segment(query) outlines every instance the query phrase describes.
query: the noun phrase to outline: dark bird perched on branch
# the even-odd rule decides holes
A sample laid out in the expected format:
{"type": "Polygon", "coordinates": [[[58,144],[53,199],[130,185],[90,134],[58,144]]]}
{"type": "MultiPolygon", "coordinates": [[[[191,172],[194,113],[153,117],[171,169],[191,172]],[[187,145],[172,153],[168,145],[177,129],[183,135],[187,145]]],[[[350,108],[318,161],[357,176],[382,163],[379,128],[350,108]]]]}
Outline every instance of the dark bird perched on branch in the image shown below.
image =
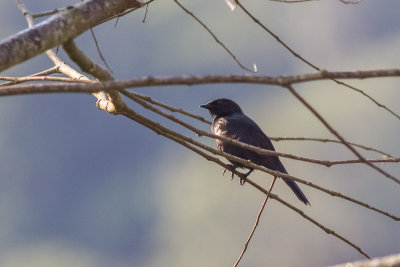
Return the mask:
{"type": "MultiPolygon", "coordinates": [[[[214,134],[221,136],[228,137],[247,144],[269,150],[275,151],[274,147],[270,140],[256,123],[244,114],[238,104],[229,99],[219,98],[199,107],[208,109],[213,119],[211,130],[214,134]]],[[[216,139],[218,149],[222,151],[252,162],[272,170],[288,174],[280,160],[277,156],[263,155],[257,154],[256,152],[216,139]]],[[[300,200],[306,204],[310,204],[306,197],[297,184],[292,180],[283,178],[284,182],[290,187],[297,197],[300,200]]],[[[233,170],[237,168],[247,168],[250,170],[245,174],[246,178],[254,169],[233,161],[229,161],[232,163],[231,167],[233,170]]],[[[245,178],[241,183],[242,185],[245,181],[245,178]]]]}

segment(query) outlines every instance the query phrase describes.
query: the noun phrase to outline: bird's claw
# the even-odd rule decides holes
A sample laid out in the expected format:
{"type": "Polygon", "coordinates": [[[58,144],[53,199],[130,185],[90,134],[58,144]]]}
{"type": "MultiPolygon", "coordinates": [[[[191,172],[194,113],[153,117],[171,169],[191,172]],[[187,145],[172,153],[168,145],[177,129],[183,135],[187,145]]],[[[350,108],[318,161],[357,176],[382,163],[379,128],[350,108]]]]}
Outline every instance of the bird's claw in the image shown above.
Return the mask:
{"type": "Polygon", "coordinates": [[[237,168],[232,165],[228,165],[226,166],[228,167],[224,168],[223,172],[223,176],[227,170],[231,171],[231,180],[235,179],[234,178],[234,173],[233,171],[237,168]]]}
{"type": "MultiPolygon", "coordinates": [[[[240,185],[244,185],[246,183],[247,177],[255,169],[251,169],[245,174],[243,174],[239,176],[240,181],[240,185]]],[[[234,178],[234,172],[237,167],[233,165],[229,164],[231,165],[227,165],[227,166],[223,171],[223,176],[227,170],[231,171],[231,180],[235,179],[234,178]]]]}
{"type": "Polygon", "coordinates": [[[240,178],[240,185],[244,185],[246,182],[247,178],[254,170],[255,169],[250,169],[248,172],[241,177],[240,178]]]}

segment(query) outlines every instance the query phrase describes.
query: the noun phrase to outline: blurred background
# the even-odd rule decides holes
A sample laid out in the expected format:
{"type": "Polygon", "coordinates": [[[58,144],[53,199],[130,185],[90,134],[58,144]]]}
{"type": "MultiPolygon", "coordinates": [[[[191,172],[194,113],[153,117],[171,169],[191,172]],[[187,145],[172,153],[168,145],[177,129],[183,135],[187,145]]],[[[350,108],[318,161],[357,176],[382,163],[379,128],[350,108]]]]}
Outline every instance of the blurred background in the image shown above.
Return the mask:
{"type": "MultiPolygon", "coordinates": [[[[222,168],[141,126],[121,116],[114,116],[97,109],[93,96],[71,94],[0,97],[0,266],[232,266],[239,255],[251,229],[264,196],[249,185],[240,186],[237,179],[231,181],[229,175],[222,176],[222,168]]],[[[360,70],[386,68],[399,68],[400,56],[400,2],[395,0],[377,1],[362,1],[356,5],[346,5],[337,0],[287,4],[263,0],[242,2],[250,11],[297,52],[321,68],[332,70],[360,70]]],[[[104,55],[117,79],[129,79],[152,75],[156,76],[222,74],[246,74],[203,28],[172,1],[154,1],[149,7],[146,22],[142,23],[146,9],[138,10],[120,19],[116,25],[114,20],[93,29],[104,55]]],[[[139,88],[135,91],[208,118],[208,113],[197,106],[219,97],[231,98],[271,136],[333,137],[314,116],[286,90],[280,87],[239,84],[139,88]]],[[[267,204],[256,233],[240,266],[324,266],[363,258],[356,250],[313,225],[294,212],[274,201],[267,204]]],[[[328,81],[298,84],[296,88],[347,140],[379,148],[398,157],[400,121],[356,92],[328,81]]],[[[294,57],[252,21],[239,9],[232,13],[222,0],[186,1],[181,3],[194,12],[247,67],[257,64],[260,75],[285,75],[315,72],[294,57]]],[[[282,181],[277,181],[274,192],[358,245],[373,257],[400,252],[400,232],[399,223],[364,208],[301,185],[312,205],[305,207],[282,181]]],[[[399,194],[400,186],[368,167],[361,165],[334,166],[330,168],[282,158],[289,173],[366,202],[400,216],[399,194]]],[[[273,143],[278,151],[321,159],[350,159],[355,157],[341,145],[306,142],[285,141],[273,143]]],[[[398,79],[387,78],[348,81],[400,114],[398,79]]],[[[28,27],[14,1],[0,1],[0,38],[4,39],[28,27]]],[[[2,76],[24,76],[51,67],[53,63],[42,55],[3,72],[2,76]]],[[[34,13],[75,4],[80,1],[42,0],[24,0],[27,9],[34,13]]],[[[197,136],[131,103],[132,108],[161,123],[214,147],[214,140],[197,136]]],[[[78,46],[100,64],[99,56],[89,32],[77,37],[78,46]]],[[[267,187],[273,177],[256,171],[253,180],[267,187]]],[[[398,164],[379,164],[390,173],[400,178],[398,164]]],[[[209,126],[198,121],[183,118],[201,129],[209,130],[209,126]]],[[[378,158],[378,154],[362,152],[367,158],[378,158]]],[[[61,48],[57,53],[69,63],[61,48]]]]}

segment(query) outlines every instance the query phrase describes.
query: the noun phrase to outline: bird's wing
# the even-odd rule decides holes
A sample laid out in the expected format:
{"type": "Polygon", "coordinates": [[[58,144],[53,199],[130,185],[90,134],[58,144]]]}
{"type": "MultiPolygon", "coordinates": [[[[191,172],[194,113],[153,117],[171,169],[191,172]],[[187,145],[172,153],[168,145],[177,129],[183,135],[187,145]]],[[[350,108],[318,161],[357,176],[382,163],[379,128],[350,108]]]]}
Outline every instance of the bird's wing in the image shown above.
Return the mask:
{"type": "MultiPolygon", "coordinates": [[[[234,115],[221,118],[214,122],[213,127],[214,134],[225,136],[253,146],[259,147],[265,149],[275,151],[273,145],[267,136],[256,123],[244,114],[234,114],[234,115]]],[[[253,151],[236,146],[220,140],[217,140],[217,145],[220,150],[251,161],[255,163],[277,171],[287,172],[277,156],[260,155],[253,151]]]]}
{"type": "MultiPolygon", "coordinates": [[[[213,123],[214,134],[223,135],[247,144],[258,147],[274,151],[276,150],[268,137],[255,122],[244,114],[237,115],[233,115],[228,117],[222,118],[218,121],[213,123]]],[[[220,149],[228,153],[232,154],[241,158],[248,159],[257,164],[280,172],[287,173],[285,168],[277,156],[260,155],[253,151],[249,150],[218,140],[217,139],[217,144],[220,149]]],[[[300,200],[306,204],[310,204],[306,197],[297,184],[292,180],[282,178],[285,182],[292,190],[300,200]]],[[[236,163],[236,165],[241,166],[241,165],[236,163]]]]}
{"type": "MultiPolygon", "coordinates": [[[[244,114],[239,114],[223,118],[222,118],[217,122],[213,123],[213,129],[216,134],[220,134],[226,136],[244,143],[269,150],[275,151],[273,144],[267,136],[256,123],[244,114]]],[[[283,165],[277,156],[260,155],[255,152],[217,140],[217,144],[221,150],[245,159],[248,159],[255,163],[280,172],[287,173],[287,172],[283,165]]],[[[289,186],[298,198],[307,205],[309,202],[297,184],[292,180],[283,178],[284,182],[289,186]]]]}
{"type": "Polygon", "coordinates": [[[270,140],[267,136],[257,124],[250,118],[243,114],[244,115],[235,115],[228,118],[228,123],[226,127],[227,132],[227,136],[235,139],[244,143],[258,147],[270,150],[275,150],[270,140]]]}

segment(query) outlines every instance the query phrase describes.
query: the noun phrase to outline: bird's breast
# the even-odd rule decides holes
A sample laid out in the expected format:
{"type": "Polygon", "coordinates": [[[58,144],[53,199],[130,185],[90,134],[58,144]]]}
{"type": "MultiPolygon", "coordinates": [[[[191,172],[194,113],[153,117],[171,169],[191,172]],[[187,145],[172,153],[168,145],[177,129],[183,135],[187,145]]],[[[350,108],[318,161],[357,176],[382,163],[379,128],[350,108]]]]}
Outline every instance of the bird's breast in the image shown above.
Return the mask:
{"type": "Polygon", "coordinates": [[[219,118],[218,120],[214,121],[212,128],[213,133],[220,136],[226,136],[227,132],[227,120],[224,118],[219,118]]]}

